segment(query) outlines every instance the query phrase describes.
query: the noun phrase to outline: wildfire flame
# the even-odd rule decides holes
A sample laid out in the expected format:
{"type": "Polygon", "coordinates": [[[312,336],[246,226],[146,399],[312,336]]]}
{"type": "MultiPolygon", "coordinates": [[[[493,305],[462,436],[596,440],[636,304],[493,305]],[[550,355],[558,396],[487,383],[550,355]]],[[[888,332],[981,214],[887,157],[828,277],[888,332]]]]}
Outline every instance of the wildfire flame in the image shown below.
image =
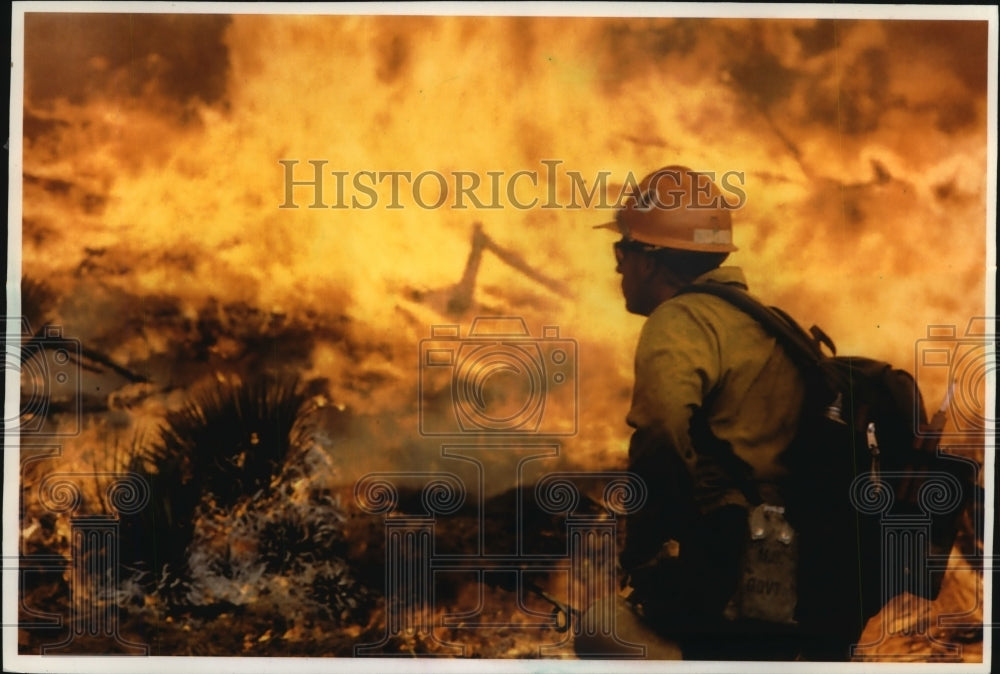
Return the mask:
{"type": "MultiPolygon", "coordinates": [[[[327,159],[331,171],[536,171],[546,180],[545,159],[560,160],[558,190],[565,204],[569,169],[591,179],[608,170],[615,181],[677,159],[704,170],[745,172],[748,199],[735,219],[740,252],[731,259],[747,269],[757,290],[803,317],[832,326],[844,345],[886,356],[905,351],[927,323],[953,322],[982,312],[985,229],[985,22],[558,19],[505,17],[209,16],[30,14],[26,21],[24,270],[61,281],[95,248],[125,267],[128,285],[147,292],[244,300],[283,310],[347,301],[350,315],[398,333],[399,287],[437,288],[460,278],[472,225],[481,220],[491,236],[574,288],[576,297],[545,313],[569,333],[618,345],[627,355],[635,324],[624,324],[606,237],[588,230],[608,214],[589,209],[456,209],[386,208],[386,192],[375,209],[310,209],[300,187],[299,209],[280,210],[285,188],[280,159],[300,160],[327,159]],[[126,39],[140,46],[135,54],[122,48],[126,39]]],[[[486,260],[480,283],[515,290],[526,284],[518,274],[486,260]]]]}

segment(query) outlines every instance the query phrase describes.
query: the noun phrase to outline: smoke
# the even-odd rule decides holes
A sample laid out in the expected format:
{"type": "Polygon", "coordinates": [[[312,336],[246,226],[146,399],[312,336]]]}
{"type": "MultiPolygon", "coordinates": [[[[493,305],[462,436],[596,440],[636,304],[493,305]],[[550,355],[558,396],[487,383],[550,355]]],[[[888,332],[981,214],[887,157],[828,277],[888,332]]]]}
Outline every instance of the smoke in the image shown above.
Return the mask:
{"type": "Polygon", "coordinates": [[[219,102],[224,95],[228,70],[228,51],[221,38],[230,21],[229,17],[209,15],[105,14],[70,13],[66,14],[29,13],[25,17],[26,96],[37,107],[63,98],[72,104],[81,104],[93,98],[143,98],[166,113],[168,106],[179,106],[195,101],[211,104],[219,102]]]}
{"type": "MultiPolygon", "coordinates": [[[[170,295],[191,315],[209,300],[258,307],[266,314],[343,316],[353,341],[374,346],[347,352],[338,343],[317,339],[309,373],[339,382],[339,394],[369,421],[347,423],[348,442],[362,447],[387,443],[406,456],[413,434],[417,345],[436,323],[467,322],[476,313],[523,315],[534,335],[548,324],[581,343],[581,431],[566,444],[602,461],[620,457],[634,343],[640,322],[623,311],[608,234],[590,230],[610,214],[593,208],[457,208],[453,183],[439,209],[418,208],[409,194],[395,210],[382,183],[376,208],[312,209],[309,188],[295,187],[299,208],[281,210],[286,188],[281,160],[296,160],[299,181],[319,159],[328,171],[500,172],[536,171],[541,179],[532,196],[570,201],[568,170],[592,179],[610,171],[610,185],[674,162],[709,171],[743,171],[748,200],[734,216],[738,252],[730,260],[744,267],[756,293],[808,323],[820,323],[846,351],[883,357],[907,367],[928,324],[964,323],[985,311],[986,22],[459,17],[35,14],[26,19],[23,262],[26,275],[45,279],[65,297],[61,318],[81,337],[115,332],[115,312],[95,316],[84,299],[118,287],[136,297],[170,295]],[[477,221],[498,246],[571,291],[567,299],[487,251],[478,269],[471,312],[456,318],[445,311],[465,270],[477,221]],[[554,184],[545,160],[559,160],[554,184]]],[[[142,358],[139,347],[122,357],[142,358]]]]}

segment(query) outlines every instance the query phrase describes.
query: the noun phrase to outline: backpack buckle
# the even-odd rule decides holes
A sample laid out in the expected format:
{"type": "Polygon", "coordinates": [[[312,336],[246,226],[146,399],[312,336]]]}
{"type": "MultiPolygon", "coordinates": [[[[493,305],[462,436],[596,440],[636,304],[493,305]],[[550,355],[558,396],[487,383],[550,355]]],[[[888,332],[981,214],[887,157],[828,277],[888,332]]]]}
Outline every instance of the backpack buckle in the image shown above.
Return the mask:
{"type": "Polygon", "coordinates": [[[826,418],[840,425],[846,425],[846,421],[842,418],[843,396],[842,392],[838,392],[835,398],[825,410],[824,415],[826,418]]]}

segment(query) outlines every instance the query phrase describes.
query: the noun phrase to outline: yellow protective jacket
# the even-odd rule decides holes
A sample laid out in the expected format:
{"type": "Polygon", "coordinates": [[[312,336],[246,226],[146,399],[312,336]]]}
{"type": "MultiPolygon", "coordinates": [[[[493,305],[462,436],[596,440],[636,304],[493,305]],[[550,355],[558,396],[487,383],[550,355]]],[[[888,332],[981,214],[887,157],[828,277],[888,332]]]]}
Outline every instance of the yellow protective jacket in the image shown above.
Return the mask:
{"type": "MultiPolygon", "coordinates": [[[[651,313],[641,331],[635,357],[635,387],[627,422],[635,429],[629,451],[630,469],[644,478],[650,497],[645,508],[629,519],[623,565],[640,563],[653,556],[666,539],[682,540],[684,524],[729,504],[748,506],[747,485],[779,482],[786,474],[778,458],[795,434],[805,387],[794,363],[754,319],[719,297],[698,293],[685,293],[666,300],[651,313]]],[[[743,272],[737,267],[722,267],[697,278],[694,283],[728,283],[747,288],[743,272]]]]}

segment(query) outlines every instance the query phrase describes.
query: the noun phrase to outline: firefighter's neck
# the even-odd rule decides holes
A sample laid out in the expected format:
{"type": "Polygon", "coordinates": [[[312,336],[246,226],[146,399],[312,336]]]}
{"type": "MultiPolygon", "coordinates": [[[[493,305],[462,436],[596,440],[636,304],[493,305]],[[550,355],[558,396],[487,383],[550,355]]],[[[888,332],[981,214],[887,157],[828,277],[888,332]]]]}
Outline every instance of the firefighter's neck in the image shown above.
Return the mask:
{"type": "Polygon", "coordinates": [[[651,289],[657,301],[656,306],[674,297],[680,289],[690,284],[691,281],[681,276],[669,268],[664,266],[658,266],[657,272],[654,276],[654,283],[651,289]]]}
{"type": "Polygon", "coordinates": [[[681,287],[687,285],[687,283],[679,280],[673,281],[665,279],[662,275],[658,274],[653,276],[647,286],[645,295],[646,299],[645,305],[646,311],[640,313],[647,316],[663,303],[675,296],[681,287]]]}
{"type": "Polygon", "coordinates": [[[681,288],[686,286],[691,282],[671,269],[661,264],[656,264],[650,257],[640,261],[639,271],[640,279],[639,285],[641,289],[638,303],[638,310],[633,310],[633,313],[648,316],[664,302],[674,297],[681,288]]]}
{"type": "Polygon", "coordinates": [[[670,285],[666,284],[662,284],[654,289],[653,298],[654,308],[666,301],[673,298],[677,293],[679,286],[670,285]]]}

